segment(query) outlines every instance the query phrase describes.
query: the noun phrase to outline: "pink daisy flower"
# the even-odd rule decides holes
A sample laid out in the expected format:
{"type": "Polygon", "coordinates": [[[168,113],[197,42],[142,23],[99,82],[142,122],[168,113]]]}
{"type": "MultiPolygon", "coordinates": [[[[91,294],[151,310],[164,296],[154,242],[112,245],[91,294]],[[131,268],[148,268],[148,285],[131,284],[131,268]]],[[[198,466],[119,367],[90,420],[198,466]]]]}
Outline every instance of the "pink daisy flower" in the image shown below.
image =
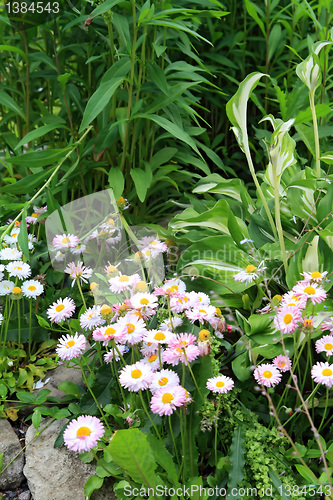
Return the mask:
{"type": "Polygon", "coordinates": [[[327,335],[320,338],[322,339],[317,340],[315,344],[316,353],[325,352],[327,357],[333,355],[333,335],[327,335]]]}
{"type": "Polygon", "coordinates": [[[292,360],[288,357],[284,355],[279,355],[273,359],[272,364],[282,372],[285,372],[290,370],[292,365],[292,360]]]}
{"type": "Polygon", "coordinates": [[[317,271],[315,271],[311,273],[307,272],[301,273],[301,274],[304,278],[303,283],[321,283],[328,273],[327,271],[321,273],[317,271]]]}
{"type": "Polygon", "coordinates": [[[196,336],[192,334],[186,333],[181,333],[173,336],[170,340],[169,347],[174,348],[178,348],[176,347],[182,348],[190,345],[194,345],[197,340],[196,336]]]}
{"type": "MultiPolygon", "coordinates": [[[[158,353],[155,353],[151,355],[142,359],[142,362],[148,364],[154,373],[155,372],[161,369],[160,363],[159,361],[159,357],[158,353]]],[[[163,366],[164,355],[164,352],[165,351],[161,350],[161,360],[163,366]]]]}
{"type": "Polygon", "coordinates": [[[76,279],[80,279],[80,282],[88,283],[88,279],[92,276],[93,272],[92,268],[86,267],[84,266],[82,261],[80,261],[76,264],[73,262],[69,263],[67,267],[65,268],[64,272],[69,274],[72,279],[73,279],[72,286],[74,286],[75,282],[76,279]]]}
{"type": "Polygon", "coordinates": [[[123,356],[128,350],[128,348],[124,345],[118,344],[117,347],[117,349],[112,349],[103,355],[103,358],[106,363],[111,363],[113,359],[113,353],[115,356],[115,361],[119,361],[120,359],[120,354],[123,356]]]}
{"type": "Polygon", "coordinates": [[[316,383],[323,384],[330,388],[333,386],[333,364],[329,364],[328,362],[317,362],[312,368],[311,372],[311,376],[316,383]]]}
{"type": "Polygon", "coordinates": [[[202,292],[200,292],[190,291],[187,296],[189,300],[188,306],[193,308],[197,308],[199,306],[205,306],[203,307],[210,305],[210,297],[206,294],[202,292]]]}
{"type": "Polygon", "coordinates": [[[302,320],[301,311],[296,307],[292,306],[288,307],[289,306],[285,306],[278,310],[276,317],[274,319],[274,323],[277,329],[281,331],[282,333],[287,334],[294,332],[298,325],[302,320]]]}
{"type": "Polygon", "coordinates": [[[305,308],[306,306],[307,301],[307,297],[303,295],[299,296],[295,295],[293,291],[290,291],[283,295],[281,302],[280,307],[288,306],[289,307],[296,307],[301,310],[305,308]]]}
{"type": "Polygon", "coordinates": [[[170,308],[172,312],[177,313],[181,313],[189,307],[189,300],[188,296],[184,296],[179,298],[175,297],[171,297],[170,304],[170,308]]]}
{"type": "Polygon", "coordinates": [[[90,450],[95,447],[104,434],[104,428],[102,422],[96,417],[88,415],[86,416],[80,416],[76,419],[71,421],[64,431],[63,437],[65,446],[72,451],[82,453],[90,450]]]}
{"type": "Polygon", "coordinates": [[[149,388],[153,394],[160,389],[163,388],[171,387],[179,385],[180,381],[179,377],[173,370],[167,369],[163,369],[154,373],[151,384],[149,388]]]}
{"type": "Polygon", "coordinates": [[[134,364],[125,366],[121,371],[119,377],[119,381],[121,385],[127,389],[132,392],[136,392],[147,389],[150,385],[153,377],[153,371],[149,365],[140,361],[134,364]]]}
{"type": "Polygon", "coordinates": [[[140,351],[143,355],[144,357],[149,356],[158,352],[158,344],[156,343],[148,342],[143,342],[140,351]]]}
{"type": "Polygon", "coordinates": [[[79,241],[78,237],[72,234],[68,233],[68,234],[57,235],[54,237],[52,242],[55,249],[60,250],[64,248],[72,248],[76,247],[79,241]]]}
{"type": "Polygon", "coordinates": [[[46,313],[51,322],[59,323],[65,319],[70,318],[74,312],[76,307],[73,299],[67,297],[63,299],[59,299],[55,302],[47,309],[46,313]]]}
{"type": "Polygon", "coordinates": [[[185,315],[190,319],[191,323],[193,323],[198,320],[202,325],[205,321],[210,322],[215,318],[216,314],[216,309],[215,307],[210,305],[206,306],[201,306],[201,304],[198,308],[191,310],[193,311],[187,310],[185,311],[185,315]]]}
{"type": "Polygon", "coordinates": [[[315,283],[314,283],[310,285],[309,284],[297,285],[293,288],[293,292],[297,295],[305,296],[306,298],[311,300],[312,304],[320,303],[321,302],[325,300],[327,296],[325,290],[317,284],[315,283]]]}
{"type": "Polygon", "coordinates": [[[320,328],[325,331],[326,330],[331,330],[329,331],[333,332],[333,316],[329,318],[321,323],[320,328]]]}
{"type": "Polygon", "coordinates": [[[151,402],[151,409],[153,413],[157,413],[161,416],[167,415],[171,415],[177,408],[181,406],[185,403],[186,399],[185,389],[180,386],[176,386],[172,387],[165,387],[160,389],[156,391],[152,397],[151,402]]]}
{"type": "Polygon", "coordinates": [[[172,330],[172,326],[175,329],[182,325],[183,321],[180,317],[175,316],[171,317],[171,322],[169,318],[160,323],[159,329],[163,331],[166,330],[172,330]]]}
{"type": "Polygon", "coordinates": [[[93,338],[95,341],[99,341],[103,342],[103,345],[107,345],[109,341],[114,340],[118,342],[122,340],[127,332],[127,329],[123,328],[117,324],[110,325],[104,326],[98,328],[93,331],[93,338]]]}
{"type": "Polygon", "coordinates": [[[93,329],[105,323],[105,318],[104,320],[101,316],[101,306],[98,306],[94,305],[86,310],[86,312],[81,315],[80,318],[80,327],[86,330],[89,329],[93,329]]]}
{"type": "Polygon", "coordinates": [[[234,386],[234,381],[229,377],[223,375],[219,375],[219,376],[208,379],[206,385],[207,389],[208,389],[215,393],[226,393],[230,391],[234,386]]]}
{"type": "Polygon", "coordinates": [[[139,310],[154,309],[159,306],[158,305],[158,301],[157,297],[152,294],[148,293],[139,293],[141,292],[137,293],[131,297],[130,302],[133,308],[139,310]]]}
{"type": "Polygon", "coordinates": [[[160,295],[181,298],[185,296],[186,289],[186,285],[185,284],[182,280],[178,279],[175,279],[171,280],[167,280],[162,287],[156,287],[154,293],[156,295],[160,295]]]}
{"type": "Polygon", "coordinates": [[[261,384],[267,387],[272,387],[278,384],[281,380],[282,376],[279,370],[272,364],[262,364],[256,368],[253,374],[256,381],[261,384]]]}
{"type": "Polygon", "coordinates": [[[56,352],[60,359],[65,360],[70,360],[74,358],[80,357],[82,353],[86,350],[87,344],[86,339],[84,335],[80,335],[76,332],[74,336],[70,335],[63,336],[59,339],[59,343],[56,349],[56,352]]]}
{"type": "Polygon", "coordinates": [[[197,358],[200,354],[199,346],[195,345],[189,345],[182,348],[177,347],[175,348],[169,347],[165,350],[164,355],[164,361],[168,364],[175,366],[179,364],[179,362],[183,363],[183,364],[187,365],[187,362],[191,362],[197,358]]]}

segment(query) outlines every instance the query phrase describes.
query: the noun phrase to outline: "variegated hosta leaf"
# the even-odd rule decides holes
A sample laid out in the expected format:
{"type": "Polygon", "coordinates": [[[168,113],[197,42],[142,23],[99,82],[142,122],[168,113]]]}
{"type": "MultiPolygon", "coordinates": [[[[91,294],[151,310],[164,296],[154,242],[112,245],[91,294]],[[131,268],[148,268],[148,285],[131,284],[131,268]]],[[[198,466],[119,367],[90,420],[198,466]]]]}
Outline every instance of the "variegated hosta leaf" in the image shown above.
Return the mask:
{"type": "Polygon", "coordinates": [[[332,45],[333,42],[329,42],[318,42],[314,44],[311,50],[311,54],[301,63],[297,65],[296,70],[297,75],[308,88],[313,94],[319,86],[321,82],[321,74],[320,67],[318,63],[318,55],[322,48],[328,45],[332,45]]]}
{"type": "Polygon", "coordinates": [[[329,151],[325,153],[320,157],[320,160],[324,161],[327,164],[333,164],[333,151],[329,151]]]}
{"type": "Polygon", "coordinates": [[[266,74],[255,72],[248,75],[241,83],[235,95],[227,102],[226,109],[227,115],[232,125],[233,125],[232,129],[235,135],[239,145],[243,152],[248,146],[247,121],[247,106],[248,100],[253,90],[256,86],[262,76],[266,74]]]}
{"type": "Polygon", "coordinates": [[[269,120],[273,127],[274,131],[271,136],[270,143],[265,142],[270,160],[265,176],[269,184],[274,185],[273,168],[275,170],[278,180],[280,180],[280,178],[285,169],[292,165],[296,162],[294,155],[295,146],[295,142],[288,133],[295,120],[293,119],[284,122],[280,119],[276,119],[271,115],[269,115],[260,121],[269,120]]]}

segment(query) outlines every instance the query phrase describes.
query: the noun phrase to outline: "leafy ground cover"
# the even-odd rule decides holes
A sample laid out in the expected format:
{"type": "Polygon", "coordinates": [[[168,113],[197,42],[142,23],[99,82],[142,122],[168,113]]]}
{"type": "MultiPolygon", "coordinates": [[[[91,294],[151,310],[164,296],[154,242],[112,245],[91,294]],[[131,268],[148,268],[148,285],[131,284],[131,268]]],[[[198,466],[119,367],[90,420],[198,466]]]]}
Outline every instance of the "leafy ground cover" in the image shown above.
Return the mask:
{"type": "Polygon", "coordinates": [[[331,2],[246,2],[240,6],[237,2],[159,3],[108,0],[98,3],[83,2],[41,24],[29,25],[30,15],[19,20],[2,11],[0,68],[1,145],[0,354],[0,417],[16,421],[24,407],[34,405],[29,420],[39,432],[43,417],[67,420],[54,445],[66,447],[86,462],[97,462],[96,474],[83,487],[87,498],[112,475],[116,497],[141,498],[332,498],[333,437],[332,432],[333,341],[332,272],[332,173],[331,80],[332,58],[331,2]],[[50,397],[41,380],[60,363],[82,371],[82,386],[69,381],[61,383],[64,399],[50,397]]]}

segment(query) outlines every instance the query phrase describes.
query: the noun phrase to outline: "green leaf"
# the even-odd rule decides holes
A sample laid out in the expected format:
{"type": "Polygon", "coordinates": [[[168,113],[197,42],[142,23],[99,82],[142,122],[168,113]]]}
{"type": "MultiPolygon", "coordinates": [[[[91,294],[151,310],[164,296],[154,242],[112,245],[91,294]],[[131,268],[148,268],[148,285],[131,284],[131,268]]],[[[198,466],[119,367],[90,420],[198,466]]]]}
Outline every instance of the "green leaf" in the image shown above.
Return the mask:
{"type": "Polygon", "coordinates": [[[196,152],[201,156],[201,155],[197,147],[195,142],[189,134],[182,129],[177,125],[163,117],[157,115],[143,114],[139,114],[132,118],[143,118],[147,119],[152,120],[172,135],[173,137],[178,139],[187,144],[196,152]]]}
{"type": "Polygon", "coordinates": [[[92,11],[90,15],[90,18],[93,18],[98,16],[112,9],[112,7],[113,7],[118,4],[121,3],[122,0],[107,0],[101,4],[92,11]]]}
{"type": "Polygon", "coordinates": [[[35,404],[36,400],[36,398],[34,394],[27,392],[17,392],[16,395],[19,400],[25,403],[34,404],[35,404]]]}
{"type": "Polygon", "coordinates": [[[226,109],[227,115],[233,126],[232,129],[234,132],[240,148],[244,151],[244,148],[248,148],[247,118],[247,106],[248,100],[253,90],[257,85],[261,77],[266,75],[262,73],[253,72],[246,77],[240,84],[236,94],[227,102],[226,109]]]}
{"type": "Polygon", "coordinates": [[[1,90],[0,91],[0,104],[10,109],[20,116],[24,119],[25,119],[25,115],[23,111],[18,105],[5,91],[1,90]]]}
{"type": "Polygon", "coordinates": [[[140,484],[144,484],[148,487],[154,487],[158,485],[157,477],[155,473],[157,466],[152,449],[149,443],[147,436],[138,429],[126,429],[124,430],[118,430],[112,439],[108,447],[114,462],[118,465],[135,481],[140,484]]]}
{"type": "Polygon", "coordinates": [[[104,83],[101,84],[91,97],[88,102],[83,115],[82,122],[80,127],[79,134],[88,126],[105,107],[109,102],[112,96],[116,90],[121,84],[124,80],[124,77],[120,77],[116,78],[112,78],[104,83]]]}
{"type": "Polygon", "coordinates": [[[20,142],[16,145],[15,150],[19,148],[23,145],[28,143],[36,139],[45,135],[49,132],[55,129],[63,128],[67,128],[66,127],[60,124],[54,123],[56,124],[51,124],[42,126],[30,132],[24,136],[20,142]]]}
{"type": "Polygon", "coordinates": [[[141,202],[144,202],[149,185],[146,172],[145,171],[138,168],[132,168],[130,172],[130,174],[134,182],[137,194],[141,202]]]}
{"type": "Polygon", "coordinates": [[[40,408],[36,408],[33,413],[32,418],[32,423],[36,430],[37,430],[40,424],[41,420],[41,413],[39,409],[40,408]]]}
{"type": "Polygon", "coordinates": [[[117,200],[123,193],[125,182],[124,176],[119,167],[111,167],[109,171],[108,178],[109,184],[112,189],[113,189],[115,198],[117,200]]]}
{"type": "MultiPolygon", "coordinates": [[[[229,491],[238,486],[244,477],[243,468],[245,464],[244,451],[244,440],[243,431],[241,426],[235,428],[230,449],[230,459],[231,467],[229,472],[228,489],[229,491]]],[[[240,499],[239,495],[233,496],[229,493],[226,498],[235,498],[235,500],[240,499]]]]}
{"type": "Polygon", "coordinates": [[[103,478],[101,478],[96,475],[92,475],[86,482],[84,486],[84,490],[85,500],[89,500],[91,496],[94,491],[101,488],[103,484],[103,478]]]}
{"type": "Polygon", "coordinates": [[[29,245],[27,227],[26,221],[27,211],[26,207],[24,207],[21,224],[20,225],[20,231],[18,237],[18,243],[24,255],[28,260],[29,258],[29,248],[28,243],[29,245]]]}
{"type": "Polygon", "coordinates": [[[245,5],[248,13],[256,22],[260,28],[263,34],[264,38],[266,38],[266,35],[265,26],[262,20],[260,19],[256,9],[255,3],[254,5],[250,0],[245,0],[245,5]]]}
{"type": "Polygon", "coordinates": [[[281,496],[283,500],[290,500],[290,494],[286,491],[285,487],[276,473],[270,466],[269,468],[269,475],[271,479],[274,486],[281,496]]]}
{"type": "Polygon", "coordinates": [[[58,389],[65,393],[66,394],[76,396],[74,397],[80,398],[84,389],[79,387],[78,385],[72,382],[68,381],[64,381],[59,384],[58,389]]]}
{"type": "Polygon", "coordinates": [[[302,477],[306,479],[307,482],[313,485],[318,485],[319,483],[318,479],[317,478],[313,472],[307,467],[301,464],[295,464],[295,466],[298,471],[302,477]]]}
{"type": "Polygon", "coordinates": [[[0,472],[2,469],[3,465],[3,461],[4,453],[0,453],[0,472]]]}
{"type": "Polygon", "coordinates": [[[0,45],[0,51],[6,51],[19,53],[25,60],[26,62],[28,61],[28,57],[26,53],[23,50],[13,46],[7,45],[0,45]]]}
{"type": "Polygon", "coordinates": [[[38,173],[27,176],[20,180],[14,184],[8,185],[0,188],[0,192],[3,192],[13,194],[20,194],[31,193],[35,188],[40,186],[40,184],[50,176],[54,168],[55,167],[42,171],[38,173]]]}
{"type": "Polygon", "coordinates": [[[149,443],[153,451],[154,457],[156,461],[166,472],[169,480],[175,487],[179,487],[178,475],[173,459],[171,455],[167,450],[163,441],[158,439],[152,434],[148,434],[147,437],[149,443]]]}
{"type": "Polygon", "coordinates": [[[57,162],[63,158],[68,152],[73,147],[71,146],[61,149],[48,149],[40,151],[30,151],[24,154],[15,156],[12,156],[6,160],[14,165],[23,166],[31,169],[38,168],[48,166],[53,164],[57,162]]]}

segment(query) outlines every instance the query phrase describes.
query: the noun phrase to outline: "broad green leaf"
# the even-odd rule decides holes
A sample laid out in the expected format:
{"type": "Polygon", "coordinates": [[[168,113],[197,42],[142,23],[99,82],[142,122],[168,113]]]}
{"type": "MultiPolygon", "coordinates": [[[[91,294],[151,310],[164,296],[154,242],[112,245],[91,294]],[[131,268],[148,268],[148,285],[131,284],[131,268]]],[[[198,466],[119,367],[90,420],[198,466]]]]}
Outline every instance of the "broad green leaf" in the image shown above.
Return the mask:
{"type": "Polygon", "coordinates": [[[45,135],[49,132],[55,129],[63,128],[67,128],[66,127],[60,124],[48,124],[50,125],[45,125],[33,130],[24,136],[20,142],[16,145],[15,149],[17,149],[23,145],[28,143],[36,139],[45,135]]]}
{"type": "Polygon", "coordinates": [[[25,114],[21,108],[5,91],[1,90],[0,91],[0,104],[10,109],[16,113],[17,114],[21,116],[21,118],[25,119],[25,114]]]}
{"type": "Polygon", "coordinates": [[[36,408],[33,413],[32,418],[32,423],[36,430],[37,430],[40,424],[41,420],[41,413],[39,409],[40,408],[36,408]]]}
{"type": "Polygon", "coordinates": [[[84,490],[85,500],[89,500],[91,496],[94,491],[101,488],[103,484],[103,478],[101,478],[96,475],[93,475],[89,477],[84,486],[84,490]]]}
{"type": "Polygon", "coordinates": [[[48,166],[53,164],[57,162],[63,158],[68,152],[72,147],[70,146],[63,149],[47,149],[40,151],[30,151],[24,154],[15,156],[12,156],[6,160],[15,165],[23,166],[31,169],[48,166]]]}
{"type": "Polygon", "coordinates": [[[318,479],[317,478],[313,472],[307,467],[301,464],[295,464],[295,466],[301,476],[306,479],[306,481],[310,484],[314,485],[318,485],[319,483],[318,479]]]}
{"type": "Polygon", "coordinates": [[[152,450],[156,461],[166,472],[169,480],[175,487],[179,487],[178,474],[173,459],[172,455],[168,452],[163,441],[158,439],[152,434],[148,434],[147,437],[152,450]]]}
{"type": "MultiPolygon", "coordinates": [[[[238,486],[244,477],[243,468],[245,464],[245,457],[244,440],[243,431],[241,426],[235,428],[230,449],[230,459],[231,467],[229,472],[228,489],[229,491],[238,486]]],[[[234,496],[229,493],[226,498],[233,498],[236,500],[241,497],[238,495],[234,496]]]]}
{"type": "Polygon", "coordinates": [[[147,174],[145,171],[138,168],[132,168],[130,172],[130,174],[134,182],[137,194],[141,202],[144,202],[149,185],[148,181],[147,174]]]}
{"type": "Polygon", "coordinates": [[[116,90],[124,80],[123,76],[116,78],[112,78],[99,86],[99,87],[94,93],[89,100],[85,109],[83,116],[82,122],[80,127],[79,134],[88,126],[105,107],[108,103],[116,90]]]}
{"type": "Polygon", "coordinates": [[[84,389],[79,387],[78,385],[72,382],[68,381],[64,381],[59,384],[58,389],[65,393],[66,394],[75,396],[76,398],[80,398],[84,389]]]}
{"type": "Polygon", "coordinates": [[[28,175],[30,176],[25,177],[14,184],[8,185],[0,188],[0,192],[3,192],[13,194],[20,194],[31,193],[36,188],[40,186],[40,184],[50,176],[54,168],[45,170],[41,172],[34,174],[28,175]]]}
{"type": "Polygon", "coordinates": [[[6,51],[19,53],[25,60],[27,63],[28,58],[27,54],[21,49],[20,49],[17,47],[12,46],[8,45],[0,45],[0,51],[6,51]]]}
{"type": "Polygon", "coordinates": [[[119,167],[111,167],[109,171],[108,178],[109,184],[112,189],[113,189],[115,198],[117,200],[123,193],[125,182],[124,176],[119,167]]]}
{"type": "Polygon", "coordinates": [[[325,152],[320,158],[320,160],[321,160],[328,164],[333,164],[333,151],[327,151],[329,152],[325,152]]]}
{"type": "Polygon", "coordinates": [[[227,102],[226,109],[227,115],[233,126],[232,129],[234,132],[240,148],[244,151],[244,148],[248,148],[247,118],[247,106],[248,100],[253,90],[257,85],[261,77],[266,75],[262,73],[253,72],[242,81],[235,95],[227,102]]]}
{"type": "Polygon", "coordinates": [[[118,4],[121,3],[122,0],[106,0],[106,1],[99,5],[91,12],[89,17],[92,18],[96,17],[112,9],[112,7],[113,7],[118,4]]]}
{"type": "Polygon", "coordinates": [[[113,437],[108,447],[114,462],[123,469],[126,474],[139,484],[143,484],[148,487],[155,487],[158,483],[155,472],[157,464],[154,458],[153,451],[148,441],[147,435],[143,434],[139,429],[127,429],[125,430],[118,430],[113,437]]]}

